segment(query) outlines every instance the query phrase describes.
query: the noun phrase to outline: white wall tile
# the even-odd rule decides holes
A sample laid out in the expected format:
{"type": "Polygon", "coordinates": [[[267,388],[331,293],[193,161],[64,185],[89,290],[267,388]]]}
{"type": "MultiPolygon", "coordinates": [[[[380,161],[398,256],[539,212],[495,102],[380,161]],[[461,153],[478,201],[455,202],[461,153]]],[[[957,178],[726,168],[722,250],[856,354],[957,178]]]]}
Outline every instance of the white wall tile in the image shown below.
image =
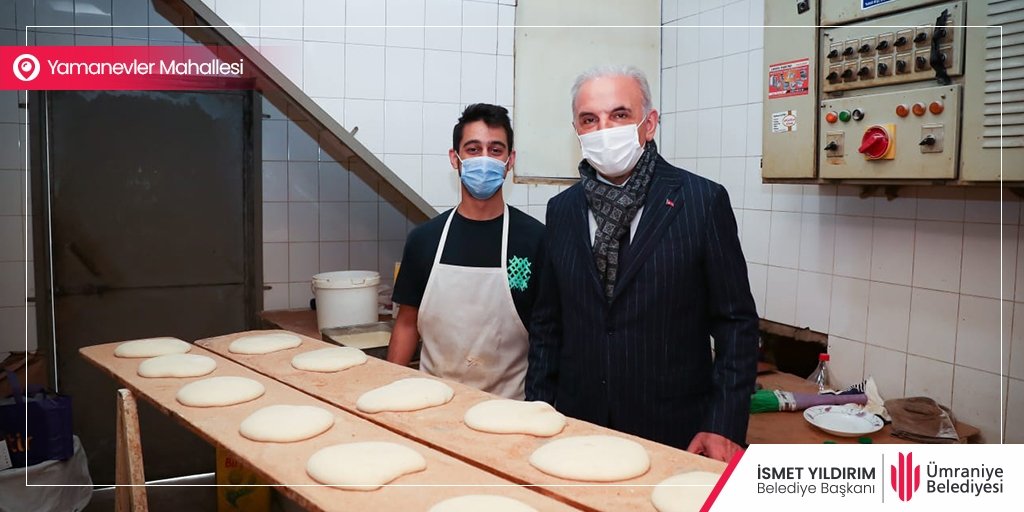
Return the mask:
{"type": "Polygon", "coordinates": [[[288,184],[287,162],[283,162],[267,161],[262,163],[262,192],[264,201],[287,201],[289,193],[288,184]]]}
{"type": "Polygon", "coordinates": [[[677,0],[662,0],[661,5],[661,21],[663,24],[677,19],[677,0]]]}
{"type": "Polygon", "coordinates": [[[456,171],[452,169],[447,155],[423,155],[423,186],[422,197],[433,206],[453,206],[459,202],[460,187],[456,171]]]}
{"type": "Polygon", "coordinates": [[[953,292],[959,291],[961,259],[963,244],[963,223],[957,223],[930,221],[918,221],[915,233],[915,240],[913,280],[913,286],[953,292]]]}
{"type": "MultiPolygon", "coordinates": [[[[1013,296],[1015,301],[1021,302],[1024,301],[1024,229],[1020,229],[1018,232],[1016,268],[1021,271],[1016,272],[1014,291],[1013,296]]],[[[1008,241],[1005,243],[1012,243],[1008,241]]]]}
{"type": "Polygon", "coordinates": [[[25,305],[27,296],[26,285],[25,262],[0,262],[0,307],[20,307],[25,305]]]}
{"type": "Polygon", "coordinates": [[[264,120],[262,123],[262,144],[263,160],[267,160],[282,161],[287,160],[287,136],[288,122],[280,120],[264,120]]]}
{"type": "Polygon", "coordinates": [[[765,79],[761,70],[764,69],[764,61],[763,50],[754,50],[747,53],[747,65],[748,69],[747,80],[747,101],[752,103],[755,102],[762,102],[765,95],[765,79]]]}
{"type": "Polygon", "coordinates": [[[1018,220],[1019,206],[1020,201],[1011,193],[998,188],[972,188],[965,190],[965,221],[970,222],[978,222],[999,223],[1002,212],[1003,222],[1016,224],[1018,220]]]}
{"type": "MultiPolygon", "coordinates": [[[[663,25],[660,30],[661,32],[661,66],[662,70],[674,68],[678,64],[677,51],[677,38],[679,29],[672,25],[663,25]]],[[[663,88],[663,95],[665,91],[663,88]]]]}
{"type": "Polygon", "coordinates": [[[865,377],[864,369],[865,349],[865,343],[847,339],[830,334],[828,352],[830,356],[829,367],[834,387],[842,388],[862,382],[865,377]]]}
{"type": "Polygon", "coordinates": [[[874,213],[875,217],[910,219],[914,218],[916,214],[917,203],[916,192],[914,188],[906,187],[900,190],[900,195],[892,199],[882,196],[872,198],[875,202],[874,213]]]}
{"type": "MultiPolygon", "coordinates": [[[[511,206],[515,206],[521,209],[527,207],[529,203],[528,185],[515,183],[515,179],[506,179],[503,185],[502,193],[504,201],[511,206]]],[[[461,194],[461,187],[458,176],[454,177],[458,193],[461,194]]]]}
{"type": "Polygon", "coordinates": [[[835,217],[836,224],[834,270],[837,275],[867,279],[870,274],[872,230],[872,220],[869,218],[840,215],[835,217]]]}
{"type": "Polygon", "coordinates": [[[216,11],[219,16],[242,36],[259,36],[260,14],[260,10],[253,8],[251,1],[245,0],[220,0],[217,6],[216,11]]]}
{"type": "Polygon", "coordinates": [[[461,56],[458,52],[427,50],[424,53],[424,101],[458,103],[461,95],[461,56]]]}
{"type": "Polygon", "coordinates": [[[692,158],[697,156],[699,135],[704,128],[698,124],[699,115],[698,111],[690,111],[686,112],[681,112],[675,115],[676,124],[675,133],[675,155],[679,158],[692,158]]]}
{"type": "Polygon", "coordinates": [[[906,285],[911,284],[913,269],[914,243],[912,234],[915,226],[913,220],[904,220],[875,218],[873,226],[871,265],[871,280],[906,285]]]}
{"type": "Polygon", "coordinates": [[[344,97],[345,75],[345,45],[341,43],[306,41],[303,45],[303,91],[311,96],[340,98],[344,97]]]}
{"type": "Polygon", "coordinates": [[[700,23],[697,16],[691,16],[682,19],[677,23],[676,34],[677,49],[676,53],[679,64],[695,63],[701,59],[700,52],[700,23]]]}
{"type": "Polygon", "coordinates": [[[799,269],[804,270],[832,274],[834,266],[834,256],[836,229],[835,224],[835,216],[803,213],[801,223],[801,230],[799,242],[799,269]]]}
{"type": "Polygon", "coordinates": [[[384,159],[385,164],[401,178],[407,185],[418,193],[421,193],[423,185],[422,174],[422,155],[409,155],[387,154],[384,159]]]}
{"type": "Polygon", "coordinates": [[[1010,340],[1012,316],[1012,303],[1004,303],[1002,323],[1000,321],[1000,307],[999,300],[961,295],[960,299],[955,358],[954,363],[958,366],[965,366],[976,369],[995,373],[1007,367],[1007,358],[1002,356],[1000,344],[1000,330],[1001,326],[1006,340],[1010,340]]]}
{"type": "Polygon", "coordinates": [[[1005,226],[1003,230],[1003,248],[1002,259],[1000,259],[1000,226],[996,224],[979,224],[971,223],[964,226],[963,257],[960,293],[1000,299],[1000,294],[1007,299],[1013,297],[1014,277],[1017,259],[1017,226],[1005,226]],[[1001,269],[1003,275],[1000,281],[1001,269]]]}
{"type": "Polygon", "coordinates": [[[306,130],[313,130],[309,122],[289,122],[288,127],[288,160],[292,162],[301,161],[316,162],[319,158],[319,150],[316,137],[306,130]]]}
{"type": "Polygon", "coordinates": [[[721,153],[722,142],[721,137],[722,136],[721,129],[722,123],[721,108],[709,108],[698,111],[697,144],[697,157],[719,157],[721,153]]]}
{"type": "Polygon", "coordinates": [[[319,205],[319,238],[320,242],[341,241],[345,241],[349,240],[349,226],[350,222],[349,209],[349,205],[357,203],[337,202],[321,202],[319,205]]]}
{"type": "MultiPolygon", "coordinates": [[[[732,206],[734,210],[740,210],[744,207],[744,194],[746,178],[746,163],[744,158],[740,157],[733,158],[722,158],[721,163],[720,182],[726,189],[732,206]]],[[[740,216],[738,211],[736,216],[740,216]]]]}
{"type": "Polygon", "coordinates": [[[748,130],[746,124],[747,109],[745,105],[726,107],[722,109],[722,147],[721,156],[745,156],[747,147],[746,140],[748,130]]]}
{"type": "Polygon", "coordinates": [[[289,282],[302,282],[311,280],[312,276],[319,273],[319,242],[311,242],[309,243],[288,243],[288,262],[289,282]]]}
{"type": "Polygon", "coordinates": [[[765,317],[766,303],[767,275],[768,267],[765,265],[747,262],[748,272],[748,277],[751,288],[751,293],[754,299],[757,310],[760,317],[765,317]]]}
{"type": "Polygon", "coordinates": [[[863,198],[859,197],[860,191],[860,187],[840,185],[837,189],[837,206],[836,213],[844,215],[867,216],[873,215],[875,202],[873,198],[863,198]]]}
{"type": "Polygon", "coordinates": [[[461,0],[431,0],[425,4],[425,25],[429,27],[454,27],[452,28],[425,28],[425,47],[433,49],[459,51],[461,47],[461,42],[462,6],[461,0]]]}
{"type": "Polygon", "coordinates": [[[748,129],[747,140],[747,156],[760,156],[762,151],[763,117],[762,119],[763,107],[761,103],[756,103],[752,103],[747,106],[747,125],[748,129]]]}
{"type": "Polygon", "coordinates": [[[496,95],[496,69],[497,61],[495,55],[476,54],[463,52],[461,56],[462,60],[461,71],[462,75],[461,84],[461,103],[468,104],[481,102],[494,103],[496,95]]]}
{"type": "Polygon", "coordinates": [[[336,162],[319,162],[319,184],[318,189],[320,201],[347,201],[349,197],[349,172],[343,168],[336,162]]]}
{"type": "Polygon", "coordinates": [[[387,137],[385,141],[384,151],[388,153],[418,154],[422,153],[423,136],[421,119],[423,115],[423,104],[418,102],[398,101],[385,101],[385,131],[387,137]]]}
{"type": "Polygon", "coordinates": [[[952,400],[953,377],[954,369],[952,364],[912,355],[907,355],[906,384],[905,394],[907,397],[926,396],[935,400],[940,404],[949,407],[952,400]]]}
{"type": "Polygon", "coordinates": [[[739,1],[724,6],[723,23],[726,27],[723,31],[723,54],[728,55],[746,51],[750,48],[748,23],[749,15],[749,6],[747,1],[739,1]]]}
{"type": "Polygon", "coordinates": [[[497,51],[499,55],[512,56],[514,51],[515,17],[515,7],[510,5],[499,5],[498,10],[498,25],[499,25],[497,37],[497,51]]]}
{"type": "Polygon", "coordinates": [[[349,244],[346,242],[321,242],[319,252],[320,272],[328,272],[349,269],[349,244]]]}
{"type": "Polygon", "coordinates": [[[917,189],[917,218],[924,220],[949,221],[963,221],[965,213],[965,191],[958,187],[943,187],[921,187],[917,189]]]}
{"type": "Polygon", "coordinates": [[[0,170],[0,215],[23,215],[24,210],[23,206],[24,202],[25,190],[22,179],[24,172],[15,170],[0,170]]]}
{"type": "Polygon", "coordinates": [[[497,22],[497,5],[475,2],[464,2],[462,16],[462,51],[488,54],[492,55],[497,53],[497,30],[495,26],[497,22]]]}
{"type": "Polygon", "coordinates": [[[723,30],[721,26],[723,23],[723,10],[719,8],[699,13],[699,23],[701,28],[698,29],[699,37],[699,53],[700,59],[710,59],[722,56],[723,46],[723,30]]]}
{"type": "Polygon", "coordinates": [[[291,81],[299,88],[303,88],[303,45],[302,41],[290,39],[261,38],[254,46],[258,46],[261,53],[291,81]]]}
{"type": "Polygon", "coordinates": [[[796,327],[808,327],[815,331],[828,332],[831,298],[832,276],[828,274],[800,271],[798,278],[796,314],[796,327]]]}
{"type": "Polygon", "coordinates": [[[345,42],[345,0],[304,0],[303,5],[304,9],[303,36],[305,40],[310,41],[345,42]]]}
{"type": "Polygon", "coordinates": [[[748,93],[749,81],[747,77],[747,72],[754,72],[757,70],[748,70],[748,55],[745,53],[738,53],[733,55],[729,55],[721,59],[723,76],[722,81],[722,94],[721,99],[722,105],[744,105],[748,103],[748,93]]]}
{"type": "Polygon", "coordinates": [[[723,94],[723,59],[701,60],[698,65],[699,78],[698,91],[698,101],[700,108],[704,109],[722,106],[723,94]]]}
{"type": "Polygon", "coordinates": [[[289,308],[310,308],[310,300],[314,298],[309,281],[306,282],[294,282],[288,284],[289,296],[289,308]]]}
{"type": "Polygon", "coordinates": [[[362,241],[355,241],[350,243],[350,268],[354,270],[378,270],[379,262],[379,252],[380,246],[379,242],[375,241],[366,242],[362,241]]]}
{"type": "Polygon", "coordinates": [[[772,202],[772,185],[764,184],[761,179],[760,158],[756,157],[748,157],[746,160],[746,180],[744,194],[744,208],[751,209],[770,210],[772,202]]]}
{"type": "Polygon", "coordinates": [[[799,242],[801,226],[801,214],[792,212],[774,211],[771,214],[771,229],[769,253],[769,264],[793,269],[797,268],[799,257],[799,242]]]}
{"type": "Polygon", "coordinates": [[[1005,385],[997,375],[960,366],[955,366],[954,372],[952,410],[959,420],[970,424],[981,430],[981,442],[996,443],[1000,441],[999,436],[1000,428],[999,421],[1002,404],[1000,400],[1000,389],[1005,385]]]}
{"type": "Polygon", "coordinates": [[[377,203],[349,203],[349,222],[350,226],[348,239],[352,241],[368,241],[379,240],[379,215],[377,203]]]}
{"type": "Polygon", "coordinates": [[[750,39],[750,46],[756,48],[763,48],[764,34],[764,30],[763,26],[765,22],[764,9],[764,3],[756,0],[750,1],[750,10],[749,25],[751,26],[750,39]]]}
{"type": "Polygon", "coordinates": [[[656,133],[659,154],[668,161],[672,163],[676,156],[676,132],[677,128],[676,113],[662,113],[659,118],[659,127],[656,133]]]}
{"type": "Polygon", "coordinates": [[[720,158],[699,158],[693,172],[710,180],[718,183],[720,179],[720,158]]]}
{"type": "Polygon", "coordinates": [[[875,282],[870,282],[869,296],[867,336],[865,342],[902,352],[907,352],[911,304],[911,287],[875,282]]]}
{"type": "Polygon", "coordinates": [[[383,202],[378,203],[378,235],[381,241],[397,241],[403,243],[406,238],[408,223],[404,212],[390,203],[383,200],[383,202]]]}
{"type": "Polygon", "coordinates": [[[288,241],[293,242],[313,242],[319,239],[318,227],[319,222],[318,207],[318,203],[301,203],[293,202],[288,204],[288,241]]]}
{"type": "Polygon", "coordinates": [[[952,363],[954,359],[959,302],[958,296],[953,293],[921,289],[917,288],[912,291],[908,349],[910,353],[924,356],[946,362],[952,363]]]}
{"type": "Polygon", "coordinates": [[[883,399],[901,398],[905,396],[907,354],[867,344],[865,351],[865,378],[869,376],[873,377],[878,387],[879,392],[883,399]]]}
{"type": "Polygon", "coordinates": [[[869,285],[868,281],[837,276],[833,278],[829,328],[831,334],[857,341],[864,341],[865,339],[868,309],[869,285]]]}
{"type": "Polygon", "coordinates": [[[260,30],[260,37],[300,40],[303,38],[303,10],[295,8],[294,2],[287,0],[260,0],[259,5],[261,25],[260,30]]]}
{"type": "Polygon", "coordinates": [[[772,211],[799,212],[802,210],[802,198],[803,186],[792,184],[776,184],[772,186],[772,211]]]}
{"type": "Polygon", "coordinates": [[[790,325],[795,323],[796,311],[798,275],[796,270],[772,266],[768,266],[765,319],[790,325]]]}
{"type": "Polygon", "coordinates": [[[769,260],[769,254],[771,227],[771,212],[760,210],[743,210],[743,228],[741,240],[743,251],[747,261],[756,263],[767,264],[769,260]]]}
{"type": "Polygon", "coordinates": [[[384,131],[384,102],[379,100],[371,100],[347,99],[345,103],[345,114],[346,118],[345,127],[350,130],[357,128],[356,138],[373,153],[378,154],[383,153],[384,131]]]}
{"type": "Polygon", "coordinates": [[[317,162],[288,162],[288,200],[295,202],[313,202],[318,201],[319,197],[318,186],[319,179],[318,166],[317,162]]]}
{"type": "Polygon", "coordinates": [[[289,248],[289,244],[285,243],[264,243],[262,256],[263,258],[263,280],[267,283],[278,283],[287,282],[289,277],[288,254],[289,248]]]}
{"type": "MultiPolygon", "coordinates": [[[[362,99],[384,99],[385,69],[385,51],[384,47],[349,44],[345,45],[345,98],[362,99]]],[[[349,31],[357,30],[350,27],[349,31]]],[[[351,15],[351,3],[349,12],[351,15]]]]}
{"type": "Polygon", "coordinates": [[[802,211],[809,213],[821,213],[834,214],[836,211],[836,186],[830,185],[803,185],[802,207],[802,211]]]}
{"type": "Polygon", "coordinates": [[[676,68],[677,73],[676,111],[694,111],[702,107],[698,99],[699,85],[699,70],[700,68],[698,63],[684,64],[676,68]],[[684,77],[684,80],[678,80],[678,77],[684,77]]]}
{"type": "Polygon", "coordinates": [[[263,203],[263,209],[262,213],[263,221],[263,242],[287,242],[289,226],[288,219],[288,203],[263,203]]]}
{"type": "Polygon", "coordinates": [[[23,261],[26,259],[25,254],[25,240],[23,234],[25,231],[25,217],[17,216],[0,216],[0,261],[23,261]]]}
{"type": "MultiPolygon", "coordinates": [[[[676,98],[678,86],[676,81],[677,73],[677,68],[673,67],[661,70],[661,85],[660,89],[661,99],[658,108],[663,117],[669,113],[676,112],[676,98]]],[[[663,128],[669,125],[663,118],[662,127],[663,128]]]]}
{"type": "MultiPolygon", "coordinates": [[[[445,169],[451,169],[448,157],[448,150],[452,148],[453,143],[452,136],[452,130],[460,115],[461,110],[458,104],[424,103],[423,108],[423,133],[424,137],[423,152],[429,155],[444,155],[445,169]]],[[[424,182],[429,181],[428,175],[424,174],[424,182]]],[[[429,169],[425,165],[423,170],[429,169]]]]}
{"type": "Polygon", "coordinates": [[[386,23],[386,3],[378,0],[346,0],[346,18],[348,26],[346,30],[346,42],[358,44],[385,45],[385,31],[383,27],[386,23]]]}
{"type": "Polygon", "coordinates": [[[424,89],[424,51],[420,49],[394,48],[388,47],[386,51],[385,60],[385,98],[391,100],[398,100],[419,101],[423,99],[424,89]]]}
{"type": "Polygon", "coordinates": [[[1024,443],[1024,381],[1013,379],[1009,379],[1008,389],[1006,393],[1007,401],[1004,430],[1005,434],[1004,442],[1009,443],[1024,443]]]}
{"type": "Polygon", "coordinates": [[[270,289],[264,289],[264,299],[263,306],[264,310],[286,309],[290,307],[289,296],[289,284],[285,283],[278,283],[274,284],[269,284],[270,289]]]}
{"type": "Polygon", "coordinates": [[[386,30],[386,45],[391,46],[414,48],[422,48],[424,44],[425,6],[425,0],[387,0],[386,5],[386,22],[389,26],[386,30]]]}
{"type": "MultiPolygon", "coordinates": [[[[514,103],[514,58],[511,56],[499,55],[496,60],[496,72],[495,76],[496,84],[496,92],[495,103],[499,105],[510,106],[514,103]]],[[[510,110],[510,117],[512,116],[510,110]]]]}

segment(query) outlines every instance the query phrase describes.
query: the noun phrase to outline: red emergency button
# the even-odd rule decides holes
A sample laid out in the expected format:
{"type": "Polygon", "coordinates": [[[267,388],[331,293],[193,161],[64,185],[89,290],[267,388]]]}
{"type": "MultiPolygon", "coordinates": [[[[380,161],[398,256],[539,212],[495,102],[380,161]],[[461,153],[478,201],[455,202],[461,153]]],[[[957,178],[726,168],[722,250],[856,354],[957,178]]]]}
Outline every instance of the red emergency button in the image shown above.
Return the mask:
{"type": "Polygon", "coordinates": [[[858,150],[860,153],[864,154],[866,158],[874,160],[882,158],[887,152],[891,143],[889,134],[883,127],[875,125],[866,130],[862,138],[862,142],[858,150]]]}

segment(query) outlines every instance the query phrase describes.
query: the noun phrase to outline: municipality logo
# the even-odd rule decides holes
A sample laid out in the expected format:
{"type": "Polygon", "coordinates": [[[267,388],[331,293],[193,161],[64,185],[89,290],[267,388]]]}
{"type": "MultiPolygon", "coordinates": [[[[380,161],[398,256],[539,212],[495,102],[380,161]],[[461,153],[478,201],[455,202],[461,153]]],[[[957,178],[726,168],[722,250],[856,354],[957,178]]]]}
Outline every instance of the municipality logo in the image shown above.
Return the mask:
{"type": "Polygon", "coordinates": [[[36,78],[40,71],[40,64],[38,60],[34,55],[25,53],[14,59],[13,66],[13,73],[18,79],[24,82],[28,82],[36,78]]]}
{"type": "Polygon", "coordinates": [[[920,483],[920,465],[913,466],[912,452],[905,455],[899,452],[899,459],[898,466],[894,465],[890,465],[890,480],[891,486],[898,494],[901,501],[909,501],[912,497],[914,492],[918,490],[920,483]]]}

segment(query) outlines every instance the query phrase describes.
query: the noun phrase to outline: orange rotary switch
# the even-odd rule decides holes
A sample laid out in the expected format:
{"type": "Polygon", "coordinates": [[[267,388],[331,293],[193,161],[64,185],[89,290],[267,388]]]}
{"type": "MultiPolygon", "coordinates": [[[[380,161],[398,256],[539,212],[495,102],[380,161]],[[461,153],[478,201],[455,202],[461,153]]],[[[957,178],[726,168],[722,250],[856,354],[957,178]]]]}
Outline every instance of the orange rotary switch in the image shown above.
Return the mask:
{"type": "Polygon", "coordinates": [[[858,151],[864,155],[865,159],[871,160],[886,159],[892,159],[894,155],[893,128],[892,126],[873,125],[865,130],[863,135],[861,144],[858,151]]]}
{"type": "Polygon", "coordinates": [[[929,110],[932,114],[937,115],[941,114],[944,109],[944,104],[940,101],[932,101],[929,105],[929,110]]]}
{"type": "Polygon", "coordinates": [[[912,111],[915,116],[923,116],[926,111],[926,106],[920,102],[916,102],[912,107],[912,111]]]}
{"type": "Polygon", "coordinates": [[[829,111],[826,115],[825,118],[827,123],[831,124],[835,123],[838,119],[838,115],[834,112],[829,111]]]}
{"type": "Polygon", "coordinates": [[[908,107],[904,104],[900,104],[896,107],[895,111],[898,116],[902,118],[902,117],[906,117],[909,113],[909,111],[908,107]]]}

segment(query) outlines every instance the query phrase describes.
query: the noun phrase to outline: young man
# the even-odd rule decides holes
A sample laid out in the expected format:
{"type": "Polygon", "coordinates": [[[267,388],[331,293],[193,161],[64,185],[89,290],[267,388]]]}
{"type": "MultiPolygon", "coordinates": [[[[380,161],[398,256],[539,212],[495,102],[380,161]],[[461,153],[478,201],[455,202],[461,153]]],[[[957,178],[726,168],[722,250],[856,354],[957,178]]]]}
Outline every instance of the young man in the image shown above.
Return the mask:
{"type": "Polygon", "coordinates": [[[388,361],[404,365],[409,363],[419,339],[423,339],[419,368],[429,374],[458,381],[507,398],[523,399],[528,347],[527,323],[533,310],[544,225],[517,209],[505,205],[501,186],[515,162],[512,126],[505,107],[475,103],[466,108],[453,130],[453,147],[449,151],[451,166],[459,172],[461,183],[461,204],[416,228],[408,236],[392,300],[401,305],[389,346],[388,361]]]}
{"type": "Polygon", "coordinates": [[[722,460],[729,460],[745,441],[751,393],[754,389],[758,343],[758,321],[730,202],[723,186],[668,164],[658,153],[654,140],[658,118],[645,75],[634,67],[604,67],[583,73],[572,89],[573,123],[579,138],[584,159],[579,165],[581,181],[550,200],[547,209],[547,242],[543,276],[531,328],[527,399],[547,401],[567,415],[722,460]]]}

